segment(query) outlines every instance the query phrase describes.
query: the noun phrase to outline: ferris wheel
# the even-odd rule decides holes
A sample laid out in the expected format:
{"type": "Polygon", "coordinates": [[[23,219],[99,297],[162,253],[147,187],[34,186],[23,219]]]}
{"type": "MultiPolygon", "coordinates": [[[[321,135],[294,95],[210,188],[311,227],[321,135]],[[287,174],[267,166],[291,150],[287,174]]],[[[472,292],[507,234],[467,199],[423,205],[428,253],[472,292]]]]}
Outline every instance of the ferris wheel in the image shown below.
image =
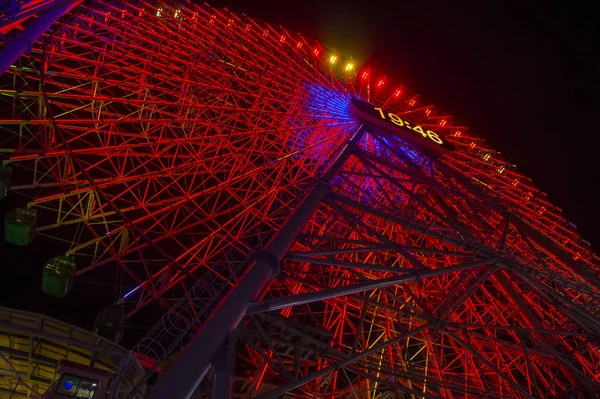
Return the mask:
{"type": "Polygon", "coordinates": [[[0,197],[22,196],[22,205],[5,214],[5,240],[15,245],[35,245],[37,235],[56,240],[55,252],[41,268],[43,292],[64,298],[81,279],[106,285],[108,307],[98,319],[97,330],[119,341],[126,319],[153,312],[160,321],[133,350],[154,359],[153,373],[180,349],[232,290],[241,285],[256,259],[267,259],[273,267],[234,326],[245,316],[231,345],[237,356],[232,389],[240,394],[273,398],[289,392],[297,397],[390,397],[401,394],[531,397],[566,394],[575,387],[586,394],[598,388],[598,273],[600,261],[587,244],[540,191],[510,163],[454,118],[388,77],[301,36],[251,18],[204,5],[95,1],[74,8],[34,44],[30,55],[22,57],[0,79],[0,140],[3,156],[0,171],[0,197]],[[314,202],[276,257],[269,250],[314,195],[314,202]]]}

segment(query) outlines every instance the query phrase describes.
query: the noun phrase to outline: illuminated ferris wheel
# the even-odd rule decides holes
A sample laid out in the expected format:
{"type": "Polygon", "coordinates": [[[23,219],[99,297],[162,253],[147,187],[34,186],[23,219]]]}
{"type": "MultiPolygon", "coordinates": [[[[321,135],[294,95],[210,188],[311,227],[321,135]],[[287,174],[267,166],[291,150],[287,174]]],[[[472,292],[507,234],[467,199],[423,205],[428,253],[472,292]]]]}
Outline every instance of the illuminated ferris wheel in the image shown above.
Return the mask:
{"type": "MultiPolygon", "coordinates": [[[[118,327],[149,308],[161,320],[133,349],[152,360],[148,376],[160,370],[166,388],[176,372],[191,369],[185,357],[198,354],[182,347],[196,330],[207,359],[193,389],[206,374],[218,388],[224,380],[236,397],[374,397],[543,397],[591,394],[599,389],[599,259],[543,193],[480,138],[444,112],[392,80],[296,34],[253,19],[207,6],[93,1],[72,9],[34,44],[30,55],[22,57],[0,79],[0,197],[23,196],[23,205],[5,214],[5,239],[14,245],[35,245],[36,235],[56,238],[56,252],[43,267],[42,291],[56,297],[67,296],[80,279],[99,281],[118,294],[100,319],[96,331],[105,332],[105,319],[116,317],[118,327]]],[[[106,332],[118,341],[123,330],[106,332]]]]}

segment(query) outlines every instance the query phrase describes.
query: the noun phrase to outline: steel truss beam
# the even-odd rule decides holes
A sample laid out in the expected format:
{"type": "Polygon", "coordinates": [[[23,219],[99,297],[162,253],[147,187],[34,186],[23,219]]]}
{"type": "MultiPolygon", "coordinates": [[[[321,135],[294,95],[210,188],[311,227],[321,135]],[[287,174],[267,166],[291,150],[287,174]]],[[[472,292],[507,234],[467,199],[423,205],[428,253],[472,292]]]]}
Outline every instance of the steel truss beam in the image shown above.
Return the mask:
{"type": "Polygon", "coordinates": [[[360,283],[327,290],[313,292],[292,296],[274,299],[264,302],[257,303],[255,302],[248,305],[247,314],[276,310],[291,306],[300,305],[358,293],[370,290],[383,288],[408,282],[412,282],[427,278],[439,276],[446,274],[495,264],[500,259],[496,258],[493,258],[459,265],[449,266],[441,269],[412,271],[402,276],[360,283]]]}
{"type": "Polygon", "coordinates": [[[389,346],[404,340],[426,329],[431,327],[433,323],[428,323],[403,333],[391,340],[383,343],[367,351],[357,354],[350,358],[345,360],[339,361],[310,375],[279,388],[257,398],[258,399],[274,399],[283,394],[299,387],[312,381],[349,365],[367,356],[375,353],[389,346]]]}

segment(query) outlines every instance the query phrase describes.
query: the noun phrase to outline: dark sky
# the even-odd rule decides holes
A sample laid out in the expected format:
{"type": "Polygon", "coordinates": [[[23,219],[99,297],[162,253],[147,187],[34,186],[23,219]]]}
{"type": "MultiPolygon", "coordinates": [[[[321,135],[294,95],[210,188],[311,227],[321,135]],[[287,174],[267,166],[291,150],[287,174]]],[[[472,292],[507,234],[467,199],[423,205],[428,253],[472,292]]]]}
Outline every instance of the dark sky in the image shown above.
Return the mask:
{"type": "Polygon", "coordinates": [[[560,207],[569,221],[575,224],[585,239],[592,242],[596,252],[600,252],[600,193],[598,136],[600,76],[600,34],[593,2],[511,1],[332,1],[219,0],[210,2],[211,6],[228,8],[301,33],[375,68],[416,91],[460,120],[512,162],[560,207]]]}

